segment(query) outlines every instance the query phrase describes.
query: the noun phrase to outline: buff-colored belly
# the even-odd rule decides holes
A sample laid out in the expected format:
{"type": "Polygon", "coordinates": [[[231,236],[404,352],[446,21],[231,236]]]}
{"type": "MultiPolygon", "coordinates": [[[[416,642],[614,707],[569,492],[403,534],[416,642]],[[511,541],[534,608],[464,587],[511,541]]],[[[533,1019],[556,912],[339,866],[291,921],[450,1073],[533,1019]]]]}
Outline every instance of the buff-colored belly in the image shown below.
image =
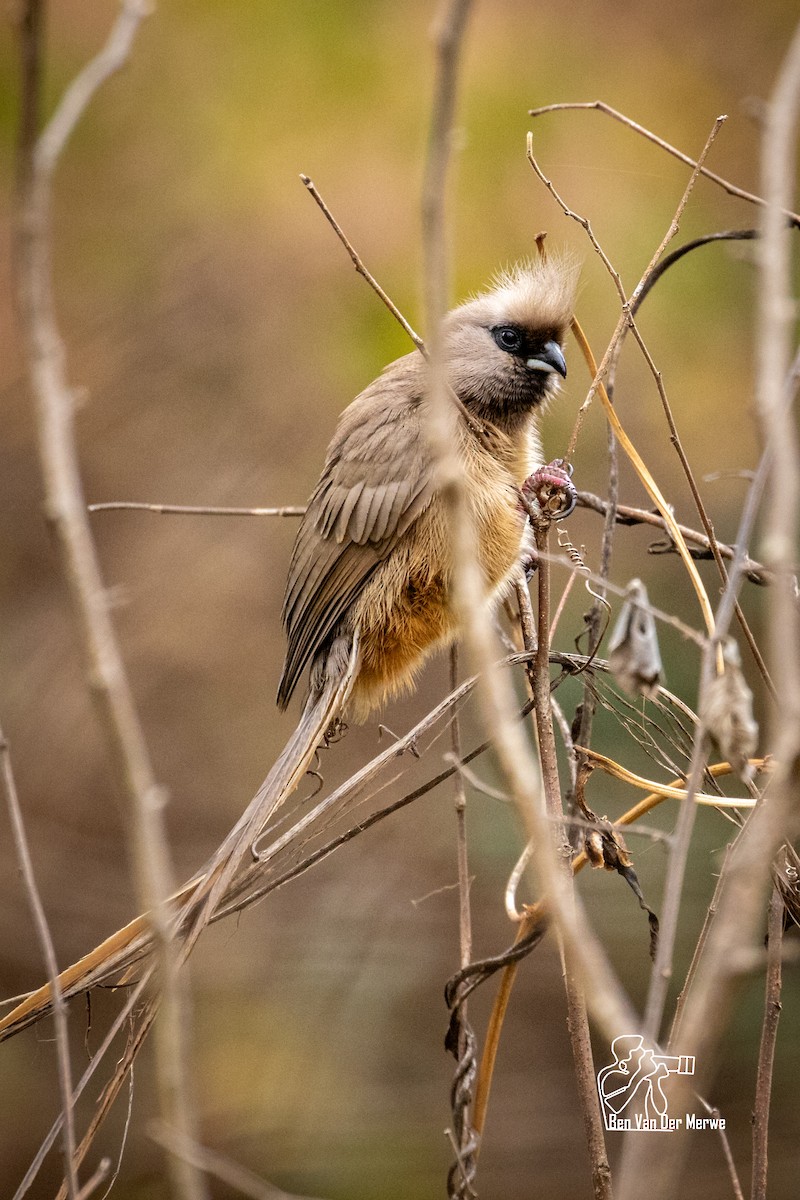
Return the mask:
{"type": "MultiPolygon", "coordinates": [[[[356,719],[362,721],[371,709],[409,687],[429,652],[451,641],[459,631],[452,600],[452,567],[446,521],[438,500],[429,509],[403,539],[373,575],[355,605],[352,616],[360,631],[360,667],[349,705],[356,719]]],[[[500,593],[518,561],[525,522],[510,491],[504,488],[493,505],[482,502],[473,506],[473,521],[477,537],[478,558],[485,584],[480,602],[488,604],[500,593]]]]}

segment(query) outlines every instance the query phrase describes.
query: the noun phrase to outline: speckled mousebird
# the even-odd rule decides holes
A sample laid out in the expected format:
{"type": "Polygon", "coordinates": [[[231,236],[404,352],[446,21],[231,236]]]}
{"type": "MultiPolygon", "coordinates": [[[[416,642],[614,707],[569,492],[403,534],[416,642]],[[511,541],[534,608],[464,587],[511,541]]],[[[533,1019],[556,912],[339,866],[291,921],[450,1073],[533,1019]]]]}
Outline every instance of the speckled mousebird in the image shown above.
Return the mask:
{"type": "MultiPolygon", "coordinates": [[[[346,710],[358,720],[409,684],[427,654],[459,633],[452,601],[453,568],[444,505],[436,489],[436,475],[425,430],[426,361],[417,350],[393,362],[343,412],[293,547],[283,610],[288,646],[277,702],[285,708],[306,665],[312,664],[306,713],[345,671],[358,638],[346,710]]],[[[458,429],[458,452],[489,604],[501,596],[520,557],[526,522],[518,501],[518,487],[543,462],[538,430],[540,410],[566,372],[563,345],[572,312],[577,271],[571,262],[552,258],[521,266],[501,276],[492,289],[448,313],[442,330],[448,381],[466,409],[487,431],[481,438],[462,419],[458,429]]]]}

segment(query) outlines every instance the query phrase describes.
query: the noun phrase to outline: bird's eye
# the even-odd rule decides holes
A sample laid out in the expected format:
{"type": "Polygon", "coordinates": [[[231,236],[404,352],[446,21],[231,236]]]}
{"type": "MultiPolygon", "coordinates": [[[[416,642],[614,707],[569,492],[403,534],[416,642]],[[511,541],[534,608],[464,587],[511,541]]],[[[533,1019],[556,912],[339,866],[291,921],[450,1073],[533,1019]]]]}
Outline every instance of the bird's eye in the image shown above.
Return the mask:
{"type": "Polygon", "coordinates": [[[514,353],[520,350],[522,345],[522,338],[520,332],[512,326],[498,326],[491,330],[495,342],[500,349],[510,353],[514,353]]]}

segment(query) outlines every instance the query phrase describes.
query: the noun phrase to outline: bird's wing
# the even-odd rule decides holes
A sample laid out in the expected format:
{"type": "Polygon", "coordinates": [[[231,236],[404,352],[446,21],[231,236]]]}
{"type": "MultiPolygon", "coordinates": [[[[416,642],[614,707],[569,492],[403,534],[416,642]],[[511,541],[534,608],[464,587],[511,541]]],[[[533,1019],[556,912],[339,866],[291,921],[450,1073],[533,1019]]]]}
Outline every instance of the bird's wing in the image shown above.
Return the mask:
{"type": "Polygon", "coordinates": [[[311,498],[293,549],[282,615],[288,638],[288,647],[278,694],[278,704],[285,708],[303,670],[335,628],[381,562],[433,498],[433,487],[430,461],[416,403],[408,395],[399,372],[396,380],[385,374],[353,403],[344,413],[319,482],[311,498]]]}

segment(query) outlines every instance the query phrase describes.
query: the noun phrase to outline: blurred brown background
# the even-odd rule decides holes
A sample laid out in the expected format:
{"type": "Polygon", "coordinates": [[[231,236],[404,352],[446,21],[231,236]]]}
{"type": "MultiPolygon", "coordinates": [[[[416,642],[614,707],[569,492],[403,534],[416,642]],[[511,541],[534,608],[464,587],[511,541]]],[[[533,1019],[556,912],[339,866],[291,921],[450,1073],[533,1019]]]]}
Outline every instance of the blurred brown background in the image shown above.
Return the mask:
{"type": "MultiPolygon", "coordinates": [[[[86,498],[242,505],[303,504],[316,479],[339,410],[392,358],[408,350],[405,337],[358,276],[297,178],[302,170],[314,179],[370,267],[414,324],[420,327],[419,189],[431,90],[430,3],[178,0],[161,4],[142,29],[129,65],[93,103],[56,175],[54,260],[59,312],[81,408],[78,425],[86,498]]],[[[194,1063],[203,1140],[289,1190],[344,1200],[444,1195],[451,1062],[441,1048],[447,1019],[441,989],[458,962],[452,802],[442,788],[247,914],[208,933],[193,957],[194,1063]]],[[[580,230],[564,218],[524,160],[528,107],[560,100],[602,98],[695,155],[719,112],[730,114],[711,156],[713,168],[746,188],[758,188],[757,98],[767,95],[797,14],[794,3],[529,2],[478,3],[464,61],[459,152],[451,202],[454,300],[481,286],[497,268],[531,252],[539,229],[585,259],[580,314],[598,352],[616,323],[616,294],[580,230]]],[[[159,776],[168,789],[173,854],[181,877],[201,863],[242,810],[293,725],[272,704],[283,651],[279,611],[294,522],[113,513],[92,519],[123,649],[159,776]]],[[[18,96],[12,18],[4,17],[0,50],[3,214],[0,314],[0,708],[60,963],[66,964],[134,914],[123,827],[82,675],[65,594],[44,521],[32,415],[10,294],[10,203],[18,96]]],[[[670,272],[643,309],[642,327],[663,375],[697,474],[751,468],[758,452],[752,410],[753,286],[751,249],[703,248],[670,272]]],[[[556,956],[549,942],[523,966],[501,1054],[478,1181],[485,1200],[590,1195],[556,956]]],[[[537,157],[571,205],[586,215],[630,289],[664,233],[687,177],[686,168],[599,114],[566,112],[535,123],[537,157]]],[[[0,1194],[11,1195],[58,1105],[50,1029],[43,1026],[0,1049],[0,1194]]],[[[520,841],[511,813],[478,795],[469,807],[477,955],[496,952],[511,939],[501,894],[520,841]]],[[[738,1169],[749,1180],[750,1115],[763,983],[756,977],[743,988],[712,1098],[727,1116],[738,1169]]],[[[619,412],[685,522],[695,522],[649,375],[629,346],[618,379],[619,412]]],[[[779,1042],[771,1149],[773,1197],[797,1195],[798,985],[789,970],[779,1042]]],[[[648,971],[646,923],[621,881],[606,876],[580,879],[600,930],[636,1004],[643,1001],[648,971]]],[[[59,0],[47,18],[46,108],[104,39],[116,6],[59,0]]],[[[35,986],[43,973],[3,814],[0,978],[5,996],[35,986]]],[[[131,1131],[115,1194],[123,1200],[166,1197],[159,1153],[145,1135],[155,1100],[147,1061],[136,1074],[131,1131]]],[[[685,970],[730,828],[713,812],[700,813],[676,967],[685,970]]],[[[613,578],[646,577],[652,600],[696,622],[694,602],[676,558],[647,559],[645,533],[621,535],[613,578]]],[[[701,180],[679,237],[755,223],[755,210],[701,180]]],[[[730,1195],[717,1138],[696,1136],[684,1196],[730,1195]]],[[[573,348],[568,384],[545,426],[547,458],[562,451],[587,382],[573,348]]],[[[593,412],[575,458],[579,485],[601,491],[605,473],[605,426],[593,412]]],[[[732,539],[745,484],[729,477],[705,488],[719,536],[732,539]]],[[[670,631],[663,637],[669,686],[694,702],[695,658],[670,631]]],[[[416,696],[385,715],[401,731],[442,692],[446,667],[437,661],[416,696]]],[[[665,859],[661,845],[630,839],[646,894],[658,908],[665,859]]],[[[332,752],[347,769],[378,748],[374,722],[332,752]]],[[[600,519],[578,512],[569,525],[595,566],[600,519]]],[[[558,639],[570,649],[587,599],[576,589],[558,639]]],[[[630,803],[630,793],[598,785],[593,797],[614,816],[630,803]]],[[[642,764],[601,720],[596,744],[642,764]]],[[[117,1155],[125,1101],[97,1145],[117,1155]]],[[[623,468],[622,499],[642,504],[643,493],[623,468]]],[[[31,1194],[52,1194],[56,1161],[31,1194]]],[[[481,1030],[491,986],[471,1009],[481,1030]]],[[[757,630],[759,598],[750,588],[745,603],[757,630]]],[[[75,1004],[77,1057],[84,1018],[75,1004]]]]}

